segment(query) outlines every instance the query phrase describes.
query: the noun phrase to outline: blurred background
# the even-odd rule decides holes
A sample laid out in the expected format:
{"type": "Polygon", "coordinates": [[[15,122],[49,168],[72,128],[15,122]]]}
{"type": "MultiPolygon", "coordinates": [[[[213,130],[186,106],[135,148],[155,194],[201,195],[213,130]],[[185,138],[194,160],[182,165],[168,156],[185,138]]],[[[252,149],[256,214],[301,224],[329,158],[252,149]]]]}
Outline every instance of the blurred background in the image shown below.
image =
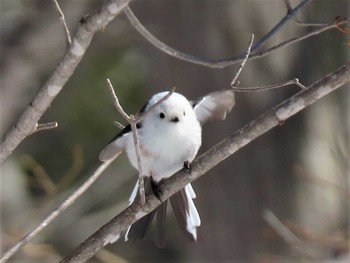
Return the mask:
{"type": "MultiPolygon", "coordinates": [[[[108,246],[89,262],[287,262],[339,260],[349,258],[349,228],[350,90],[344,87],[331,94],[248,145],[193,183],[197,196],[195,202],[202,219],[196,244],[189,242],[182,235],[170,208],[167,221],[167,247],[159,250],[154,244],[152,230],[143,242],[131,244],[120,241],[108,246]],[[289,236],[297,237],[296,245],[274,230],[266,215],[277,217],[288,230],[289,236]]],[[[112,121],[125,122],[116,111],[106,85],[106,77],[110,78],[125,110],[134,114],[154,93],[174,87],[188,98],[194,99],[213,91],[227,88],[237,69],[237,65],[222,69],[210,69],[175,59],[155,48],[134,30],[124,15],[120,15],[107,26],[104,31],[96,34],[86,54],[69,81],[40,121],[60,123],[57,129],[39,132],[27,138],[1,168],[1,244],[3,252],[36,225],[86,179],[98,164],[98,154],[114,135],[120,131],[112,121]]],[[[200,57],[223,58],[231,57],[245,50],[252,32],[258,41],[287,13],[283,0],[252,1],[229,0],[139,0],[132,2],[131,7],[144,26],[162,41],[177,49],[200,57]]],[[[1,106],[1,137],[7,131],[50,75],[64,54],[66,46],[62,27],[52,1],[36,0],[1,0],[1,66],[0,102],[1,106]]],[[[98,181],[77,201],[30,243],[18,252],[10,262],[56,262],[126,207],[129,196],[138,175],[123,155],[117,159],[98,181]]],[[[335,29],[277,51],[267,57],[247,63],[240,77],[241,87],[269,85],[298,77],[303,85],[309,85],[336,69],[349,60],[349,47],[345,43],[350,36],[335,29]]],[[[252,120],[298,91],[297,87],[290,86],[276,90],[236,94],[236,106],[225,121],[209,123],[204,127],[202,153],[252,120]]],[[[349,8],[349,0],[317,0],[308,5],[298,13],[298,20],[311,23],[332,23],[336,16],[347,17],[349,8]]],[[[84,15],[95,12],[101,6],[101,0],[59,0],[72,36],[84,15]]],[[[270,47],[290,38],[306,33],[315,28],[300,26],[291,19],[264,47],[270,47]]],[[[301,1],[291,1],[295,5],[301,1]]]]}

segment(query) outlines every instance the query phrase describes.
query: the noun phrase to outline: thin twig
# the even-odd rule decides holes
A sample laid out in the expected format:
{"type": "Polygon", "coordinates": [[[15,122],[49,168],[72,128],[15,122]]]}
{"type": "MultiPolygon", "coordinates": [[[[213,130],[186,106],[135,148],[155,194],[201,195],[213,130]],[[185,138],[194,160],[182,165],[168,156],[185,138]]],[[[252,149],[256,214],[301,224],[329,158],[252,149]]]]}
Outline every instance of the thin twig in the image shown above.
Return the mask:
{"type": "Polygon", "coordinates": [[[327,189],[333,189],[337,192],[344,195],[346,198],[350,198],[350,194],[349,190],[345,187],[336,183],[330,181],[320,177],[312,174],[306,171],[305,169],[300,166],[296,166],[294,169],[295,174],[298,176],[300,176],[308,179],[313,181],[313,182],[323,186],[327,187],[327,189]]]}
{"type": "Polygon", "coordinates": [[[336,252],[342,251],[340,252],[345,252],[349,250],[349,244],[345,238],[339,236],[335,236],[323,234],[314,231],[309,228],[308,228],[301,226],[289,221],[285,221],[285,226],[291,231],[297,235],[304,240],[322,245],[332,250],[332,252],[336,252]]]}
{"type": "Polygon", "coordinates": [[[126,127],[124,125],[117,121],[115,121],[113,122],[115,126],[116,126],[120,129],[124,129],[126,127]]]}
{"type": "Polygon", "coordinates": [[[141,114],[136,114],[136,116],[138,120],[138,122],[142,121],[147,114],[160,104],[166,100],[172,95],[176,88],[174,86],[167,94],[154,104],[149,107],[146,111],[141,114]]]}
{"type": "Polygon", "coordinates": [[[144,178],[142,160],[141,153],[140,144],[137,131],[137,123],[134,115],[130,115],[132,121],[130,122],[133,138],[136,155],[138,167],[139,175],[139,181],[138,179],[139,185],[139,191],[141,203],[143,206],[146,202],[145,197],[144,178]]]}
{"type": "Polygon", "coordinates": [[[47,195],[51,197],[55,195],[57,192],[57,188],[55,184],[52,180],[51,178],[42,165],[37,162],[32,156],[26,155],[22,157],[22,161],[25,168],[29,170],[34,176],[35,181],[40,184],[41,188],[45,191],[47,195]]]}
{"type": "MultiPolygon", "coordinates": [[[[278,105],[262,115],[236,132],[231,136],[225,139],[193,161],[191,167],[191,176],[188,176],[188,172],[182,170],[170,177],[161,184],[162,196],[165,200],[178,191],[201,176],[246,145],[268,131],[323,97],[347,83],[350,82],[350,62],[332,73],[278,105]]],[[[137,199],[136,201],[98,230],[83,242],[69,255],[62,260],[61,263],[74,262],[85,262],[110,242],[110,235],[119,235],[129,226],[148,213],[154,210],[161,203],[153,194],[146,197],[146,203],[143,207],[137,199]]]]}
{"type": "Polygon", "coordinates": [[[58,127],[58,123],[56,122],[50,122],[48,123],[39,124],[37,122],[36,124],[32,133],[33,133],[44,130],[56,128],[58,127]]]}
{"type": "Polygon", "coordinates": [[[295,235],[269,210],[264,210],[262,214],[264,219],[287,243],[293,246],[297,246],[302,247],[302,241],[295,235]]]}
{"type": "MultiPolygon", "coordinates": [[[[295,15],[294,20],[299,26],[312,27],[320,27],[327,26],[327,24],[323,23],[309,23],[301,22],[295,15]]],[[[285,0],[286,10],[287,8],[287,13],[290,13],[293,9],[291,5],[290,0],[285,0]]]]}
{"type": "Polygon", "coordinates": [[[254,35],[253,33],[249,42],[245,57],[244,58],[240,65],[240,66],[233,79],[231,82],[230,87],[233,88],[237,81],[240,74],[248,59],[250,54],[252,45],[254,40],[254,35]]]}
{"type": "Polygon", "coordinates": [[[68,188],[74,181],[80,173],[82,170],[84,162],[83,153],[82,149],[80,145],[74,145],[74,147],[72,151],[72,164],[67,171],[66,171],[57,184],[58,193],[68,188]]]}
{"type": "MultiPolygon", "coordinates": [[[[208,58],[199,58],[194,56],[177,50],[169,46],[162,42],[153,35],[145,28],[132,11],[129,6],[124,9],[124,12],[132,26],[144,37],[153,45],[169,55],[188,62],[214,68],[223,68],[240,62],[244,59],[245,53],[236,56],[228,59],[221,59],[217,60],[208,58]]],[[[266,43],[269,38],[273,35],[292,17],[303,7],[311,0],[304,0],[288,13],[282,20],[253,46],[251,53],[255,52],[262,46],[266,43]]]]}
{"type": "Polygon", "coordinates": [[[125,118],[130,124],[131,120],[130,116],[126,113],[122,107],[116,94],[113,86],[109,78],[107,78],[107,82],[110,93],[111,92],[113,100],[114,105],[119,113],[121,114],[123,118],[125,118]]]}
{"type": "Polygon", "coordinates": [[[59,206],[52,212],[33,230],[19,240],[15,245],[5,252],[0,260],[0,263],[4,263],[13,255],[23,246],[28,243],[47,226],[58,216],[66,209],[71,205],[91,186],[99,177],[102,173],[110,164],[114,160],[112,159],[101,164],[85,182],[77,189],[59,206]]]}
{"type": "Polygon", "coordinates": [[[66,83],[74,72],[90,44],[96,32],[104,29],[108,23],[112,21],[114,17],[118,15],[132,0],[108,0],[94,13],[87,17],[84,22],[80,24],[76,31],[75,35],[72,41],[72,45],[67,49],[66,53],[55,69],[47,80],[39,90],[16,122],[6,133],[1,139],[0,144],[0,165],[3,164],[21,142],[33,132],[35,125],[46,111],[66,83]]]}
{"type": "Polygon", "coordinates": [[[249,59],[258,59],[266,56],[274,52],[279,49],[301,41],[324,32],[331,29],[338,29],[340,25],[342,25],[348,23],[348,22],[349,21],[345,20],[344,21],[337,23],[333,23],[324,27],[319,28],[315,30],[305,34],[301,36],[295,37],[282,42],[270,48],[255,53],[251,55],[249,59]]]}
{"type": "Polygon", "coordinates": [[[64,14],[61,9],[57,1],[58,0],[52,0],[59,15],[59,17],[64,29],[66,39],[66,43],[67,49],[71,44],[72,43],[70,34],[65,18],[64,14]]]}
{"type": "Polygon", "coordinates": [[[116,94],[113,86],[109,78],[107,78],[107,83],[113,99],[113,102],[117,110],[127,121],[130,124],[132,132],[135,150],[137,160],[139,176],[139,189],[140,199],[142,204],[145,204],[145,195],[143,175],[142,160],[140,147],[137,130],[137,125],[138,121],[133,114],[129,116],[122,107],[116,94]]]}
{"type": "Polygon", "coordinates": [[[296,15],[299,10],[300,10],[312,0],[303,0],[294,8],[290,10],[287,13],[273,28],[256,43],[252,48],[251,52],[254,53],[264,45],[273,35],[277,33],[280,28],[285,24],[293,17],[296,15]]]}
{"type": "Polygon", "coordinates": [[[231,86],[232,89],[237,92],[242,92],[263,91],[285,87],[291,85],[296,85],[300,88],[303,89],[307,88],[302,84],[301,84],[298,78],[293,78],[295,79],[290,80],[280,83],[265,86],[257,87],[241,87],[231,86]]]}
{"type": "Polygon", "coordinates": [[[282,239],[301,254],[308,257],[308,258],[315,259],[315,253],[312,251],[291,231],[269,210],[265,210],[263,213],[263,217],[268,224],[277,232],[282,239]]]}
{"type": "Polygon", "coordinates": [[[141,122],[146,115],[161,103],[170,97],[173,92],[174,92],[175,88],[170,91],[163,97],[144,112],[140,114],[132,115],[129,116],[123,109],[115,92],[112,84],[109,78],[107,78],[108,87],[112,95],[114,104],[117,110],[127,121],[130,124],[133,136],[134,145],[135,149],[138,167],[139,175],[139,190],[141,202],[143,204],[145,204],[145,193],[143,176],[145,175],[143,173],[141,153],[138,135],[137,130],[137,123],[141,122]]]}
{"type": "MultiPolygon", "coordinates": [[[[176,58],[195,64],[211,68],[223,68],[242,62],[244,59],[245,53],[240,54],[230,58],[224,59],[198,58],[199,57],[179,51],[165,44],[158,39],[147,30],[137,18],[130,8],[126,7],[124,12],[133,27],[154,46],[167,54],[176,58]]],[[[336,28],[345,23],[348,21],[343,21],[336,24],[334,23],[320,28],[301,36],[289,39],[267,49],[257,52],[257,49],[263,45],[269,38],[263,37],[257,44],[252,47],[251,54],[248,60],[258,59],[264,57],[281,48],[285,47],[321,33],[328,30],[336,28]]],[[[307,4],[307,1],[304,1],[296,7],[279,22],[279,26],[270,31],[269,36],[271,37],[273,33],[276,33],[276,28],[279,29],[284,24],[300,10],[300,8],[307,4]]]]}

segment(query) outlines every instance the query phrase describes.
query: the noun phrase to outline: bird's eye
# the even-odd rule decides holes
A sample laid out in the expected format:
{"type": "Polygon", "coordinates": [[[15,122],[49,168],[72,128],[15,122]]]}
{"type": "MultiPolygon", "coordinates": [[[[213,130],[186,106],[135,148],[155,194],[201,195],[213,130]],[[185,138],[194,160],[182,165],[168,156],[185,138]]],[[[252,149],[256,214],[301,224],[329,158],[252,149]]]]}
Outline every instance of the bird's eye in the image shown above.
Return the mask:
{"type": "Polygon", "coordinates": [[[184,116],[186,116],[185,110],[183,113],[184,116]]]}
{"type": "Polygon", "coordinates": [[[165,116],[165,115],[162,111],[159,115],[159,116],[162,120],[165,116]]]}

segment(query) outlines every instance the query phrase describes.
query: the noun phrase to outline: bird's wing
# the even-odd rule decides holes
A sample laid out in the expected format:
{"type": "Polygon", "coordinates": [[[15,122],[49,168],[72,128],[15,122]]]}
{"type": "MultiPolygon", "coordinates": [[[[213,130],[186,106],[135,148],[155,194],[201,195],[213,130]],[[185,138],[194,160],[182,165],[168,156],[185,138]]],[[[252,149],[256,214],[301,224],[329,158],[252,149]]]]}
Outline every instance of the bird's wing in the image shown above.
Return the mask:
{"type": "MultiPolygon", "coordinates": [[[[100,161],[104,162],[113,158],[115,158],[125,150],[125,145],[127,136],[130,136],[132,132],[130,124],[129,124],[109,142],[107,146],[102,150],[99,156],[100,161]]],[[[149,101],[140,109],[139,113],[144,113],[148,105],[149,101]]],[[[141,128],[141,123],[136,124],[137,129],[141,128]]]]}
{"type": "Polygon", "coordinates": [[[125,150],[125,145],[126,139],[131,133],[131,126],[127,125],[122,131],[113,138],[110,142],[101,152],[99,156],[100,161],[104,162],[113,158],[115,158],[125,150]]]}
{"type": "Polygon", "coordinates": [[[207,95],[195,101],[192,101],[192,106],[195,112],[197,119],[202,124],[210,120],[221,119],[221,120],[225,119],[227,113],[231,111],[235,103],[235,99],[233,91],[229,90],[225,90],[223,91],[219,91],[210,93],[207,95]]]}

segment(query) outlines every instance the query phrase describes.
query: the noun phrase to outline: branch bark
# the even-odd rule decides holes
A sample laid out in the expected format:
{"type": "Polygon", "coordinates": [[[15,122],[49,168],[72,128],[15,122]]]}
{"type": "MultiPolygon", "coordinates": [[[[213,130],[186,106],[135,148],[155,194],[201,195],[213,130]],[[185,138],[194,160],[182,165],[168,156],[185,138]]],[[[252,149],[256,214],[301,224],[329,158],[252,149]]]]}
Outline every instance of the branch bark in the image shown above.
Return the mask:
{"type": "MultiPolygon", "coordinates": [[[[283,123],[289,118],[313,103],[335,90],[339,88],[350,81],[350,63],[347,63],[337,70],[286,100],[251,122],[239,130],[231,136],[225,139],[196,159],[192,164],[192,172],[190,177],[186,171],[180,171],[161,184],[164,200],[168,198],[189,183],[197,179],[231,155],[249,143],[274,127],[283,123]]],[[[154,195],[146,196],[146,203],[142,206],[138,199],[131,205],[103,226],[81,244],[69,255],[62,260],[61,263],[74,262],[85,262],[94,255],[111,241],[112,236],[117,235],[121,235],[122,231],[142,217],[156,208],[161,203],[154,195]]]]}
{"type": "Polygon", "coordinates": [[[90,16],[81,23],[69,48],[63,58],[50,77],[37,93],[32,101],[22,114],[17,122],[7,133],[2,139],[0,143],[0,165],[4,163],[7,158],[20,143],[35,130],[35,126],[36,124],[66,83],[71,76],[81,60],[90,44],[93,37],[96,32],[105,28],[107,24],[125,8],[132,0],[107,0],[96,13],[90,16]]]}

